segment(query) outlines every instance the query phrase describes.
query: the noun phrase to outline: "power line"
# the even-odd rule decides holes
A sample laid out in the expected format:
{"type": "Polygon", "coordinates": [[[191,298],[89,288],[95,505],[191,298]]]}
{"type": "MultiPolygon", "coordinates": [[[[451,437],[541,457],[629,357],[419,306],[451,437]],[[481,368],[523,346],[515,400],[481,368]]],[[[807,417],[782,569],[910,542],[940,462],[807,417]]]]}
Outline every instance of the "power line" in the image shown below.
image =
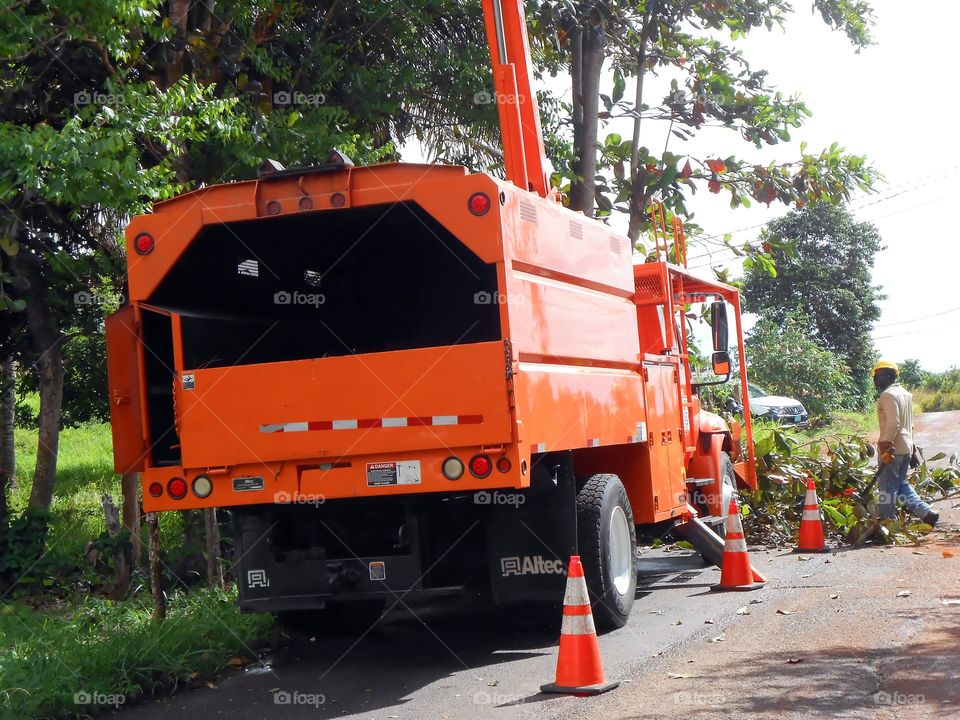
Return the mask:
{"type": "Polygon", "coordinates": [[[895,325],[899,325],[917,322],[938,317],[960,311],[960,306],[941,311],[933,314],[912,319],[879,324],[877,327],[887,327],[895,325]]]}

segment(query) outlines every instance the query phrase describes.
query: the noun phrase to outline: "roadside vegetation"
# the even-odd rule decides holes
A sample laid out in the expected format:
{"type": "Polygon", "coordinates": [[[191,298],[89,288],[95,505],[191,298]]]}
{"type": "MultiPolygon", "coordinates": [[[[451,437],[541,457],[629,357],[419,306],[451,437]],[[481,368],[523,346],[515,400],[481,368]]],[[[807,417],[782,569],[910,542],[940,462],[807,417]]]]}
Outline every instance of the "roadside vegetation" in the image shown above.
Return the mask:
{"type": "Polygon", "coordinates": [[[932,412],[956,410],[960,410],[960,368],[953,368],[941,373],[937,373],[924,370],[917,360],[906,360],[900,365],[901,371],[901,382],[913,392],[915,407],[924,412],[932,412]]]}
{"type": "Polygon", "coordinates": [[[63,430],[57,492],[47,518],[49,541],[39,549],[31,546],[29,502],[30,479],[38,431],[26,428],[16,430],[18,480],[10,495],[13,543],[4,556],[0,576],[8,579],[0,597],[0,716],[14,718],[42,716],[85,717],[141,697],[207,683],[223,666],[250,661],[270,636],[273,620],[268,614],[241,615],[235,605],[235,588],[202,587],[200,548],[189,545],[180,513],[164,513],[161,524],[163,587],[168,588],[166,617],[161,623],[155,618],[147,568],[134,567],[129,592],[120,602],[110,598],[116,552],[129,552],[130,537],[115,540],[107,536],[101,500],[103,493],[117,497],[121,480],[113,474],[109,424],[93,423],[63,430]]]}

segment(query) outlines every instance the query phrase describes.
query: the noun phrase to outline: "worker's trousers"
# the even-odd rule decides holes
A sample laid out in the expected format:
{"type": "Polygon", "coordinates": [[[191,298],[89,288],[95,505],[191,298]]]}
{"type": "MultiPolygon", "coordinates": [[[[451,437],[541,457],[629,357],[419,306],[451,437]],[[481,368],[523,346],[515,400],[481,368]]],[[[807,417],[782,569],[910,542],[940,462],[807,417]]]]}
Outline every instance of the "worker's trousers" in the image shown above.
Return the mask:
{"type": "Polygon", "coordinates": [[[879,492],[878,509],[881,518],[894,518],[896,511],[896,503],[898,499],[902,502],[907,512],[919,518],[923,518],[932,508],[920,498],[913,486],[907,480],[911,454],[897,454],[891,462],[882,465],[877,483],[879,492]]]}

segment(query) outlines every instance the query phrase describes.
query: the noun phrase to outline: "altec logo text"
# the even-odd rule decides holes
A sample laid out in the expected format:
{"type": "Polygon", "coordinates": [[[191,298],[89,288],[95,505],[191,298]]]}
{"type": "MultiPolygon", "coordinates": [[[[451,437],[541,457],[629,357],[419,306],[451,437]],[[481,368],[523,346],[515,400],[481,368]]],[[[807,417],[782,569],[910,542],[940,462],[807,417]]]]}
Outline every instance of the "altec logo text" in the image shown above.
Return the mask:
{"type": "Polygon", "coordinates": [[[514,576],[551,574],[561,574],[565,572],[563,560],[546,560],[540,555],[536,556],[508,557],[501,558],[501,572],[503,577],[514,576]]]}

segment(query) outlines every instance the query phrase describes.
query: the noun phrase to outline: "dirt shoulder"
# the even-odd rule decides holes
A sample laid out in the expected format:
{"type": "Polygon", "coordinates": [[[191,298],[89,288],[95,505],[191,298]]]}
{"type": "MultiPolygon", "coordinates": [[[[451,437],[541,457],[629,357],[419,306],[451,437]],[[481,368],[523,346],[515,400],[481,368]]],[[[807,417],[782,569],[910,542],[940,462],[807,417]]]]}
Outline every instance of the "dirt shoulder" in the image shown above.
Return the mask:
{"type": "Polygon", "coordinates": [[[960,667],[960,512],[940,502],[944,531],[932,534],[920,547],[866,548],[825,555],[789,556],[782,554],[767,558],[771,581],[762,592],[742,594],[746,613],[724,627],[721,640],[710,642],[711,638],[651,662],[643,672],[618,690],[582,706],[576,716],[584,720],[607,718],[658,718],[681,715],[687,718],[843,717],[848,718],[960,718],[960,684],[955,680],[960,667]],[[807,563],[799,579],[783,563],[807,563]],[[943,604],[955,598],[959,604],[943,604]]]}

